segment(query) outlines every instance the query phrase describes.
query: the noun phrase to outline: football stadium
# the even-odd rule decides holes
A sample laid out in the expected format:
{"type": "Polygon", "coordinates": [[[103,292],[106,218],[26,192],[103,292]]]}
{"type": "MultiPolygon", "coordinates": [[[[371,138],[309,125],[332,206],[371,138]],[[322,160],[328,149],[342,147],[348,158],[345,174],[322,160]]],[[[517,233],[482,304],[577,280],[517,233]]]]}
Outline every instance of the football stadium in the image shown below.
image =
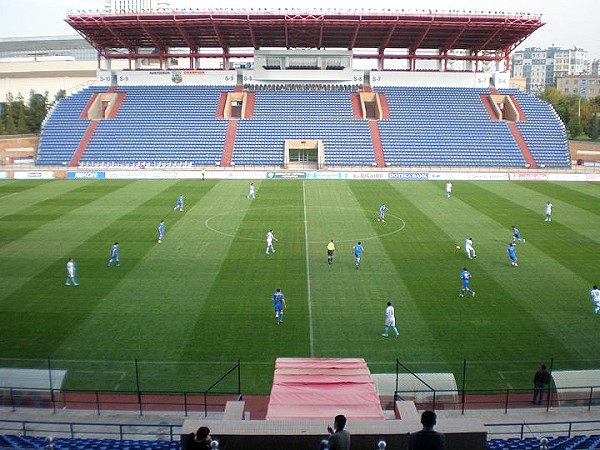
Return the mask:
{"type": "Polygon", "coordinates": [[[598,339],[600,220],[600,150],[580,155],[570,147],[564,124],[551,105],[513,86],[509,73],[510,52],[545,23],[536,15],[456,11],[310,11],[281,9],[69,14],[64,20],[98,52],[95,80],[73,90],[50,108],[36,139],[3,139],[0,190],[1,419],[0,448],[111,449],[315,449],[335,448],[327,430],[338,414],[346,417],[353,449],[403,449],[421,427],[421,412],[436,411],[447,449],[600,448],[600,343],[598,339]],[[215,439],[202,448],[188,442],[189,435],[205,425],[215,439]],[[361,69],[364,60],[377,68],[361,69]]]}

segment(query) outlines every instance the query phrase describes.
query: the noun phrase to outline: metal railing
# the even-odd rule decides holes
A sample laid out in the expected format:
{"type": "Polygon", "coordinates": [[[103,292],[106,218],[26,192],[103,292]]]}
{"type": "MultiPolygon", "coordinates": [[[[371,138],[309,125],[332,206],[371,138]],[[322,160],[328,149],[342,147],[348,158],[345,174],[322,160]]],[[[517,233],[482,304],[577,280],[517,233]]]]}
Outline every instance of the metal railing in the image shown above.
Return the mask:
{"type": "Polygon", "coordinates": [[[445,390],[432,388],[417,390],[395,391],[395,400],[413,400],[419,409],[431,409],[458,410],[464,415],[466,410],[487,409],[494,409],[503,410],[506,415],[512,409],[531,408],[544,409],[548,410],[555,407],[570,407],[575,406],[584,407],[590,410],[595,406],[600,406],[600,386],[594,386],[582,387],[577,386],[573,387],[560,387],[560,395],[553,387],[546,391],[541,405],[532,404],[532,389],[519,388],[509,388],[502,390],[495,389],[491,390],[445,390]]]}
{"type": "Polygon", "coordinates": [[[225,392],[213,393],[208,390],[201,392],[170,392],[148,391],[88,391],[56,389],[38,389],[6,388],[0,387],[0,406],[11,408],[13,412],[20,408],[42,408],[51,409],[55,412],[60,409],[87,410],[95,410],[98,416],[103,411],[137,411],[141,417],[147,412],[156,411],[164,411],[182,413],[187,416],[191,413],[203,413],[206,418],[210,412],[223,411],[227,402],[231,400],[241,400],[243,395],[239,392],[225,392]]]}
{"type": "Polygon", "coordinates": [[[222,411],[228,400],[241,400],[241,365],[239,360],[230,367],[203,363],[179,363],[140,361],[112,361],[46,360],[4,359],[4,372],[9,374],[13,366],[13,378],[23,370],[36,373],[32,388],[15,378],[13,384],[0,385],[0,406],[9,407],[14,411],[21,407],[51,408],[54,412],[61,408],[95,410],[99,416],[102,411],[111,410],[138,411],[140,416],[149,411],[162,411],[183,412],[186,417],[191,412],[203,412],[206,417],[210,411],[222,411]],[[80,377],[73,374],[93,372],[98,365],[110,369],[106,375],[94,379],[88,376],[80,377]],[[76,386],[66,387],[63,378],[69,371],[76,386]]]}
{"type": "MultiPolygon", "coordinates": [[[[460,410],[463,415],[467,409],[503,409],[506,415],[510,409],[542,407],[548,410],[552,407],[571,406],[587,407],[588,411],[594,406],[600,406],[600,385],[596,384],[585,386],[555,386],[553,378],[544,390],[542,404],[533,404],[533,391],[532,387],[524,388],[515,388],[475,389],[467,387],[467,360],[462,361],[461,368],[455,363],[453,373],[458,374],[461,384],[454,389],[440,389],[435,387],[431,381],[427,381],[426,373],[440,373],[445,371],[427,370],[419,374],[397,359],[396,362],[394,400],[413,400],[419,409],[443,409],[460,410]],[[400,377],[403,373],[409,375],[411,381],[409,390],[406,385],[401,387],[400,377]]],[[[550,373],[554,364],[554,358],[550,364],[550,373]]]]}
{"type": "Polygon", "coordinates": [[[493,439],[501,439],[507,437],[519,436],[519,439],[525,439],[528,435],[535,436],[562,436],[571,437],[575,435],[582,435],[597,434],[600,430],[600,420],[585,420],[583,421],[563,421],[541,422],[503,423],[485,423],[484,426],[488,431],[488,440],[493,439]]]}
{"type": "Polygon", "coordinates": [[[47,437],[47,436],[68,438],[72,439],[81,438],[113,439],[160,440],[179,441],[181,425],[177,424],[133,424],[111,423],[77,422],[42,421],[0,419],[0,435],[14,434],[21,436],[47,437]]]}

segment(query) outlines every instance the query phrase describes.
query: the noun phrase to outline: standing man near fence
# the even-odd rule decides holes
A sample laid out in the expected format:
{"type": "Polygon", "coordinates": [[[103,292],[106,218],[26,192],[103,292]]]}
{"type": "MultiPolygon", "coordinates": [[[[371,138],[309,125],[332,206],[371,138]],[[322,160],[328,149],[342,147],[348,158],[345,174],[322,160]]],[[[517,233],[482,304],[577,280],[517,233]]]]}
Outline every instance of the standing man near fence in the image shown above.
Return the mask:
{"type": "Polygon", "coordinates": [[[544,391],[545,391],[550,382],[551,376],[547,370],[545,365],[541,365],[540,369],[536,372],[533,379],[534,389],[533,398],[532,403],[540,405],[543,400],[544,391]]]}

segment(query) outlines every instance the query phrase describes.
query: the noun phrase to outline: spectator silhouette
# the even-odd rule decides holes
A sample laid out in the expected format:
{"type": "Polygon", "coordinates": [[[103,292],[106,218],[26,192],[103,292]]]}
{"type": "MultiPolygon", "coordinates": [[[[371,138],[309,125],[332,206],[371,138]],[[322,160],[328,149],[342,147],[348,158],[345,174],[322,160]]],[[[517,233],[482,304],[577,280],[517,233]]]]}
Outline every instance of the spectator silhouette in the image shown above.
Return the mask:
{"type": "Polygon", "coordinates": [[[544,391],[547,387],[550,382],[551,375],[546,369],[546,365],[541,365],[540,369],[535,373],[533,380],[534,387],[533,398],[532,403],[537,403],[539,406],[543,400],[544,391]]]}
{"type": "Polygon", "coordinates": [[[330,434],[328,441],[328,450],[349,450],[351,441],[350,433],[344,429],[346,424],[346,417],[343,415],[337,415],[334,420],[334,429],[328,426],[328,431],[330,434]]]}
{"type": "Polygon", "coordinates": [[[414,433],[410,433],[409,438],[409,443],[408,450],[445,450],[445,435],[434,430],[434,426],[436,425],[436,416],[435,412],[427,410],[422,413],[421,418],[421,423],[423,426],[422,430],[414,433]]]}
{"type": "Polygon", "coordinates": [[[208,427],[202,426],[194,433],[190,433],[184,441],[183,450],[209,450],[214,447],[211,446],[212,439],[210,435],[210,430],[208,427]]]}

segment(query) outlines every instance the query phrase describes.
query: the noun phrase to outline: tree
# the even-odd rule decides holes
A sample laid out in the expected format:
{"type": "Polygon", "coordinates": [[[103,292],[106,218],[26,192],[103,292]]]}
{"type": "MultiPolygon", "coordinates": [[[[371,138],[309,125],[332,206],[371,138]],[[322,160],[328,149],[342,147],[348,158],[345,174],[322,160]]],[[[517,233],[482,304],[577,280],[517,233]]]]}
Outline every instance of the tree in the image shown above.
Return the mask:
{"type": "Polygon", "coordinates": [[[5,134],[12,135],[16,134],[16,128],[12,110],[12,102],[8,102],[6,103],[5,112],[5,120],[4,118],[5,124],[5,134]]]}
{"type": "Polygon", "coordinates": [[[599,135],[600,135],[599,130],[598,117],[598,113],[596,112],[595,111],[591,119],[589,128],[587,133],[590,138],[590,139],[594,140],[598,139],[599,135]]]}
{"type": "Polygon", "coordinates": [[[41,125],[46,115],[47,111],[47,102],[48,92],[45,93],[45,95],[38,94],[31,90],[30,95],[28,106],[28,123],[30,131],[34,133],[38,133],[40,131],[41,125]]]}
{"type": "Polygon", "coordinates": [[[558,104],[559,100],[564,96],[557,88],[550,87],[552,88],[547,88],[539,94],[539,98],[554,106],[558,104]]]}
{"type": "Polygon", "coordinates": [[[579,119],[576,115],[575,117],[571,118],[568,124],[568,130],[571,138],[573,139],[577,137],[581,134],[583,130],[579,119]]]}
{"type": "Polygon", "coordinates": [[[27,134],[31,131],[28,125],[28,121],[26,107],[23,103],[18,103],[16,107],[18,114],[16,129],[16,134],[27,134]]]}
{"type": "Polygon", "coordinates": [[[55,95],[54,102],[55,103],[56,103],[60,101],[62,99],[66,97],[66,91],[62,89],[60,91],[59,89],[55,95]]]}

